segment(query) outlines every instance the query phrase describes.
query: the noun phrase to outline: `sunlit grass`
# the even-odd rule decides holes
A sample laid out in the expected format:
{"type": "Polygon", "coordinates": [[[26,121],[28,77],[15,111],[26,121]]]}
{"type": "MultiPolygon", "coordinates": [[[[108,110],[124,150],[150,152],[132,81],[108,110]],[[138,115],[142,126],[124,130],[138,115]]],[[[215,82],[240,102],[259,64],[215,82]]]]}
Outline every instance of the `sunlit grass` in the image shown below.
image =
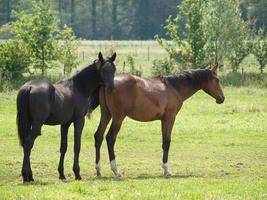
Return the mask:
{"type": "Polygon", "coordinates": [[[94,112],[90,120],[86,120],[86,124],[83,132],[80,159],[82,181],[75,181],[72,170],[73,154],[73,128],[70,129],[68,151],[66,155],[65,170],[67,182],[58,181],[57,167],[59,156],[59,126],[44,126],[41,137],[37,139],[32,152],[32,168],[36,182],[28,185],[23,185],[20,174],[22,162],[22,150],[18,144],[15,123],[16,108],[15,103],[16,92],[0,93],[0,199],[267,199],[267,193],[267,90],[256,88],[236,88],[228,87],[223,89],[227,100],[221,105],[217,105],[213,99],[201,91],[184,103],[183,107],[177,117],[173,130],[169,159],[170,168],[174,176],[166,179],[162,176],[161,161],[162,157],[160,123],[159,121],[144,123],[126,119],[119,134],[116,146],[117,163],[123,177],[119,179],[114,178],[109,166],[106,143],[103,141],[101,157],[103,178],[95,178],[94,159],[94,144],[93,135],[99,120],[99,108],[94,112]]]}

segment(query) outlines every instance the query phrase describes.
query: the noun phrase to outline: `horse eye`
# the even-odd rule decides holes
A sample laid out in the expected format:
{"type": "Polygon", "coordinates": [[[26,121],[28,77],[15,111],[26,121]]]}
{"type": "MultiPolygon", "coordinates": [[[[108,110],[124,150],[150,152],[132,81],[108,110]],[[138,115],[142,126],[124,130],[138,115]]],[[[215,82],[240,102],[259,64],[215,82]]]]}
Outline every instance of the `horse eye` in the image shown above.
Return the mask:
{"type": "Polygon", "coordinates": [[[219,79],[216,79],[216,82],[219,83],[219,79]]]}

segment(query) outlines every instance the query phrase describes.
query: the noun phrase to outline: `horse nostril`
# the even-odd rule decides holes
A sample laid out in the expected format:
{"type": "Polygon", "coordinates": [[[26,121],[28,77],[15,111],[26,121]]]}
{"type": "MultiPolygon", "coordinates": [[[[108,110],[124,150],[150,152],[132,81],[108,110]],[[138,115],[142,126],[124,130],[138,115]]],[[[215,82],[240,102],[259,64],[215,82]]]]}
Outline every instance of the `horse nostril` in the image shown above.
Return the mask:
{"type": "Polygon", "coordinates": [[[219,105],[220,104],[224,102],[225,98],[223,95],[219,95],[216,101],[219,105]]]}

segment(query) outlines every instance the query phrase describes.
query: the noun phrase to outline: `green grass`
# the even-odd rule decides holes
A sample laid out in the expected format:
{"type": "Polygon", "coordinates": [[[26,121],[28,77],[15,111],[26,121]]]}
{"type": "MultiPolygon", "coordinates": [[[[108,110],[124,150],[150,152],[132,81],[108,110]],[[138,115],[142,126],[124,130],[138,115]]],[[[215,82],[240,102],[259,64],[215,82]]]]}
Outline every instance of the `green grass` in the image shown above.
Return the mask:
{"type": "Polygon", "coordinates": [[[107,148],[104,140],[102,147],[102,178],[95,178],[94,159],[94,146],[93,135],[99,121],[99,110],[94,111],[91,120],[86,120],[86,124],[83,132],[80,162],[82,181],[75,181],[72,170],[73,154],[73,127],[70,131],[68,151],[66,155],[65,170],[67,182],[58,181],[57,167],[59,156],[59,126],[44,126],[42,130],[42,136],[37,139],[33,149],[31,159],[35,182],[24,186],[20,174],[22,162],[22,150],[19,146],[16,133],[15,120],[16,109],[15,104],[15,92],[0,94],[0,199],[267,199],[267,89],[261,89],[244,87],[238,88],[228,87],[223,89],[227,100],[221,105],[217,105],[214,100],[201,91],[186,102],[177,117],[172,136],[169,160],[170,168],[173,174],[172,178],[164,178],[161,163],[162,154],[161,143],[160,122],[142,123],[126,119],[121,130],[116,144],[117,164],[124,177],[115,179],[109,167],[107,148]]]}

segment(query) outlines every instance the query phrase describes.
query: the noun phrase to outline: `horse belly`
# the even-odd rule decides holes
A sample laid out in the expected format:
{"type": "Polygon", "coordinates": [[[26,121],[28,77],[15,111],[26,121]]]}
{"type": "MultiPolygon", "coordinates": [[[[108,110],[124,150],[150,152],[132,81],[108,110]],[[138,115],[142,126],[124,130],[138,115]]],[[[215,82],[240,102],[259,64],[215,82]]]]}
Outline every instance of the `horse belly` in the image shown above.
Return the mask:
{"type": "Polygon", "coordinates": [[[136,101],[134,106],[129,111],[127,114],[127,116],[135,120],[140,121],[146,122],[147,121],[152,121],[161,119],[164,113],[164,106],[162,105],[158,105],[148,99],[144,98],[143,97],[142,101],[136,101]]]}
{"type": "Polygon", "coordinates": [[[60,101],[58,97],[56,97],[54,105],[52,106],[50,114],[48,118],[47,119],[45,124],[49,125],[53,125],[64,124],[72,121],[72,120],[74,113],[74,106],[71,101],[67,100],[62,100],[60,101]]]}

